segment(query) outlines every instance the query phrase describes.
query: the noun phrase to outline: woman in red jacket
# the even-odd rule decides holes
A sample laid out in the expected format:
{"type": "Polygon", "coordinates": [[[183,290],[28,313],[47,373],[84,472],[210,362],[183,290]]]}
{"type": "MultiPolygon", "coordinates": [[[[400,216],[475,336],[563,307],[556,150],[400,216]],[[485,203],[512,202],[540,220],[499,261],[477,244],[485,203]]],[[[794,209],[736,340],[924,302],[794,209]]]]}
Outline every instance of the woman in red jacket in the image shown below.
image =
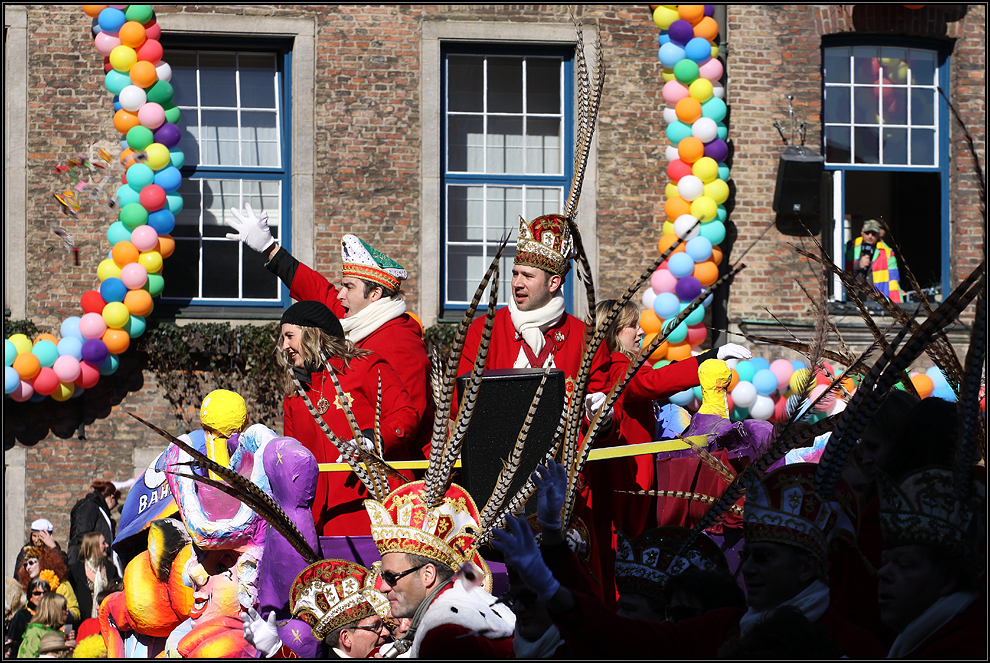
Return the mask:
{"type": "MultiPolygon", "coordinates": [[[[341,455],[320,428],[296,388],[297,381],[330,430],[343,441],[353,440],[355,435],[349,424],[329,371],[335,374],[363,437],[373,439],[378,391],[381,384],[381,432],[384,454],[386,460],[408,460],[418,424],[417,415],[401,382],[390,365],[374,352],[359,349],[346,340],[339,320],[323,303],[304,300],[293,305],[282,315],[280,340],[276,353],[278,363],[284,370],[282,380],[286,395],[284,402],[284,435],[296,438],[313,453],[319,463],[337,463],[341,455]]],[[[362,502],[370,495],[352,472],[320,472],[313,512],[318,534],[323,536],[370,535],[370,522],[362,502]]]]}

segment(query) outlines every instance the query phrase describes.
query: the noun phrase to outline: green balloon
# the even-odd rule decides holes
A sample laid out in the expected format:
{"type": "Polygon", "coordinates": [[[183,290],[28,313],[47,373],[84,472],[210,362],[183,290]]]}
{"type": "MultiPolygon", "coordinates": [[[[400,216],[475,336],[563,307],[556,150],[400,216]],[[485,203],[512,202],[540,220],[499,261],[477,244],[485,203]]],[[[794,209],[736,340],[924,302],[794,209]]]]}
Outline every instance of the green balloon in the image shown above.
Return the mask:
{"type": "Polygon", "coordinates": [[[176,192],[168,193],[166,197],[166,205],[173,215],[177,216],[183,210],[183,200],[182,195],[176,192]]]}
{"type": "Polygon", "coordinates": [[[146,322],[144,316],[130,315],[127,322],[122,329],[127,332],[130,338],[136,338],[142,335],[146,329],[146,322]]]}
{"type": "Polygon", "coordinates": [[[153,132],[149,129],[140,125],[131,128],[126,135],[126,139],[129,147],[139,151],[145,149],[154,142],[153,132]]]}
{"type": "Polygon", "coordinates": [[[181,114],[180,109],[173,104],[163,104],[162,106],[165,112],[165,118],[166,122],[178,125],[180,120],[181,114]]]}
{"type": "Polygon", "coordinates": [[[147,223],[148,217],[148,211],[139,203],[130,203],[122,208],[118,216],[120,222],[128,229],[133,231],[136,228],[147,223]]]}
{"type": "Polygon", "coordinates": [[[714,221],[702,224],[700,227],[700,235],[706,238],[715,246],[719,245],[724,241],[726,232],[724,223],[715,219],[714,221]]]}
{"type": "Polygon", "coordinates": [[[157,103],[161,105],[167,104],[171,102],[173,97],[174,92],[171,85],[168,81],[160,80],[146,89],[147,101],[157,103]]]}
{"type": "Polygon", "coordinates": [[[150,5],[129,5],[125,11],[125,17],[127,21],[135,21],[143,25],[152,19],[154,15],[153,7],[150,5]]]}
{"type": "Polygon", "coordinates": [[[132,165],[128,168],[126,173],[128,184],[130,187],[139,192],[145,187],[154,183],[154,171],[145,164],[140,163],[132,165]]]}
{"type": "Polygon", "coordinates": [[[697,63],[689,59],[685,58],[676,64],[673,72],[676,80],[685,85],[689,85],[699,77],[699,67],[697,63]]]}
{"type": "Polygon", "coordinates": [[[716,220],[720,221],[724,223],[727,219],[727,211],[723,204],[719,204],[717,207],[717,213],[716,220]]]}
{"type": "Polygon", "coordinates": [[[143,288],[150,293],[152,297],[158,297],[162,292],[164,288],[164,278],[159,274],[149,274],[148,279],[143,288]]]}
{"type": "Polygon", "coordinates": [[[184,154],[181,150],[173,148],[170,152],[170,161],[171,165],[178,169],[182,168],[184,164],[184,154]]]}
{"type": "Polygon", "coordinates": [[[115,70],[112,70],[105,75],[105,86],[109,92],[115,95],[119,95],[121,91],[131,83],[129,75],[115,70]]]}

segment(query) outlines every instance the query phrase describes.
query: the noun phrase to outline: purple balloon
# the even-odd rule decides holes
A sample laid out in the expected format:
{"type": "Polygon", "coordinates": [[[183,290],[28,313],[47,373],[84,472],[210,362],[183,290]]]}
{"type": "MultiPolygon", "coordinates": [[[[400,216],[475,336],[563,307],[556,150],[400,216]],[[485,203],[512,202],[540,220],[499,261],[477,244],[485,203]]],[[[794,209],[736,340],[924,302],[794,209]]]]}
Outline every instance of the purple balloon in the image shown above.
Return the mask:
{"type": "Polygon", "coordinates": [[[675,290],[678,298],[682,301],[692,301],[701,293],[702,287],[699,280],[696,277],[688,275],[678,280],[675,290]]]}
{"type": "Polygon", "coordinates": [[[99,364],[105,360],[110,353],[105,343],[100,339],[89,339],[83,344],[81,352],[82,359],[87,362],[94,365],[99,364]]]}
{"type": "Polygon", "coordinates": [[[679,19],[671,23],[668,32],[671,41],[683,47],[689,41],[695,36],[693,26],[687,21],[679,19]]]}
{"type": "Polygon", "coordinates": [[[724,140],[716,138],[716,139],[704,145],[704,156],[709,157],[720,163],[725,161],[729,152],[727,144],[724,140]]]}
{"type": "Polygon", "coordinates": [[[713,17],[714,15],[715,6],[713,5],[706,5],[708,4],[704,5],[704,15],[709,17],[713,17]]]}
{"type": "Polygon", "coordinates": [[[159,143],[169,148],[173,148],[179,143],[181,136],[178,126],[172,123],[163,123],[158,129],[153,132],[155,142],[159,143]]]}

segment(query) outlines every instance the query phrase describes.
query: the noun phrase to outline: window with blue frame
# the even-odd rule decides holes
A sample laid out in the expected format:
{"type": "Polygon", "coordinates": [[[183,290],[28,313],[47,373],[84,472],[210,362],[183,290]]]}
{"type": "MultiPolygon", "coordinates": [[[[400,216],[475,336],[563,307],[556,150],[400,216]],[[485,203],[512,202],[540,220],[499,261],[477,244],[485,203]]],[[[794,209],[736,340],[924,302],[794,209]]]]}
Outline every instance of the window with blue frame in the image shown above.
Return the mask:
{"type": "Polygon", "coordinates": [[[455,315],[469,303],[503,236],[510,238],[501,263],[499,304],[505,304],[510,293],[511,271],[520,216],[529,221],[545,213],[561,213],[573,168],[573,82],[573,48],[459,46],[442,49],[442,192],[442,262],[441,279],[443,312],[455,315]]]}
{"type": "Polygon", "coordinates": [[[232,208],[242,209],[249,203],[259,216],[262,210],[268,214],[268,226],[278,242],[291,251],[288,108],[288,52],[282,47],[245,49],[242,42],[239,50],[218,50],[214,47],[168,48],[163,58],[172,67],[173,103],[180,108],[182,139],[178,147],[185,153],[182,188],[184,207],[176,217],[174,236],[176,245],[166,277],[162,301],[178,305],[283,307],[287,298],[277,278],[264,268],[264,257],[239,242],[224,237],[231,229],[224,223],[232,208]]]}
{"type": "MultiPolygon", "coordinates": [[[[823,39],[823,134],[826,169],[832,172],[832,218],[825,231],[825,245],[831,247],[836,264],[843,266],[846,247],[860,235],[864,221],[878,218],[887,229],[882,241],[895,247],[900,270],[900,288],[906,302],[918,298],[904,272],[907,265],[928,297],[938,298],[949,278],[948,108],[938,89],[948,90],[948,56],[940,45],[918,39],[842,36],[823,39]]],[[[844,299],[837,278],[832,284],[834,299],[844,299]]]]}

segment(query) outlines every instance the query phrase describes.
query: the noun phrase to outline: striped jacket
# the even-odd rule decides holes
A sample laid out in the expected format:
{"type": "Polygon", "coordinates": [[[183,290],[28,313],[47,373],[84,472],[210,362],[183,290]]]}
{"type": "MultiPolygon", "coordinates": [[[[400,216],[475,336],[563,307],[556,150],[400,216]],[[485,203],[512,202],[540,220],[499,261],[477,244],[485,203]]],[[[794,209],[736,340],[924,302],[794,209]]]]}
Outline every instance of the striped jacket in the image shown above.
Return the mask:
{"type": "MultiPolygon", "coordinates": [[[[872,281],[876,289],[895,303],[901,303],[901,290],[899,284],[899,272],[897,262],[892,249],[881,240],[877,241],[871,265],[872,275],[872,281]]],[[[862,251],[863,237],[858,237],[846,244],[845,259],[845,270],[854,272],[862,251]]]]}

